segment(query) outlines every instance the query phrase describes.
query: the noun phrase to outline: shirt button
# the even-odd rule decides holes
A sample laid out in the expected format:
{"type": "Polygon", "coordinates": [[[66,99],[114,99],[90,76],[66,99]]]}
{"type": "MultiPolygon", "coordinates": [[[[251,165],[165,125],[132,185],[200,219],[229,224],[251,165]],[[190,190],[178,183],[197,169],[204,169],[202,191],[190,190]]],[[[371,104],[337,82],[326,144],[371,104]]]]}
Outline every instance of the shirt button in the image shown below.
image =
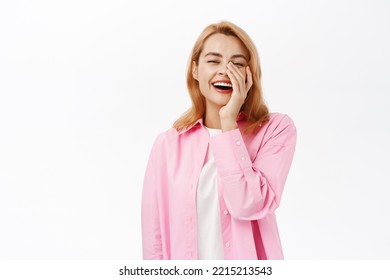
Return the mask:
{"type": "Polygon", "coordinates": [[[238,139],[236,142],[237,147],[238,146],[242,144],[241,143],[238,139]]]}
{"type": "Polygon", "coordinates": [[[245,159],[244,155],[243,157],[242,155],[241,160],[244,161],[245,159]]]}
{"type": "Polygon", "coordinates": [[[227,209],[226,211],[225,209],[223,212],[224,215],[227,215],[228,213],[227,209]]]}
{"type": "Polygon", "coordinates": [[[230,243],[228,242],[224,245],[228,248],[230,247],[230,243]]]}

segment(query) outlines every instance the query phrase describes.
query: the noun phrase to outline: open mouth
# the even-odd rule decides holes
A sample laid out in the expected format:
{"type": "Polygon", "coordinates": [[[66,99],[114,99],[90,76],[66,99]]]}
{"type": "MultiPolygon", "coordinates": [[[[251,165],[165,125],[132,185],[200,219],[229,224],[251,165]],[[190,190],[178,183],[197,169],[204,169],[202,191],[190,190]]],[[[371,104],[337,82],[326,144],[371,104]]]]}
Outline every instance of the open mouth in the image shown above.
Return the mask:
{"type": "Polygon", "coordinates": [[[224,93],[231,93],[233,89],[232,86],[232,84],[228,82],[216,82],[212,84],[217,90],[218,91],[224,93]]]}

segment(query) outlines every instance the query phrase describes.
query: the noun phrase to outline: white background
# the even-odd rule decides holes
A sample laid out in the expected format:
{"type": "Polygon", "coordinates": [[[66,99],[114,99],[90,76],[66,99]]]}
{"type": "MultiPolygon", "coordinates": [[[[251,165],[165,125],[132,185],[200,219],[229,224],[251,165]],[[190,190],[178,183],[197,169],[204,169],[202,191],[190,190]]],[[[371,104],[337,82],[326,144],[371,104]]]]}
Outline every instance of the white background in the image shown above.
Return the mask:
{"type": "Polygon", "coordinates": [[[84,0],[52,1],[5,1],[0,1],[0,259],[141,259],[140,201],[144,171],[150,149],[156,135],[170,127],[173,121],[191,105],[185,83],[186,60],[197,37],[206,25],[223,20],[230,20],[245,29],[258,47],[261,59],[265,97],[271,111],[286,113],[294,120],[298,130],[298,141],[295,156],[278,214],[279,227],[286,259],[390,259],[390,185],[389,181],[390,167],[390,101],[390,4],[387,0],[363,1],[279,1],[100,1],[84,0]]]}

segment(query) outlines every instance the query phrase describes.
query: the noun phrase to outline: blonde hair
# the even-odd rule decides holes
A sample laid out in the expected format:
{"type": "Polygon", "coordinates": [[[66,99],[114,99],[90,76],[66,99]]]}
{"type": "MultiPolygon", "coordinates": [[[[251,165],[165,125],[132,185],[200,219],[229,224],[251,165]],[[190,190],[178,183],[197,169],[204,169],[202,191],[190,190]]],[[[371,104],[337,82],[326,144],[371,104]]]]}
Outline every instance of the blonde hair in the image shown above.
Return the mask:
{"type": "Polygon", "coordinates": [[[187,71],[187,85],[192,102],[192,106],[177,120],[174,122],[173,127],[178,131],[192,126],[196,121],[204,116],[206,105],[204,96],[201,94],[198,81],[193,77],[192,70],[192,63],[194,60],[197,65],[205,42],[212,35],[220,33],[229,36],[233,36],[239,39],[247,49],[249,54],[249,60],[248,64],[252,73],[253,84],[247,95],[245,102],[242,106],[240,112],[244,113],[246,117],[245,133],[253,133],[258,129],[259,125],[269,120],[269,111],[264,101],[261,86],[261,73],[260,62],[256,47],[247,33],[239,27],[230,22],[222,21],[222,22],[210,25],[205,28],[196,41],[189,59],[187,71]]]}

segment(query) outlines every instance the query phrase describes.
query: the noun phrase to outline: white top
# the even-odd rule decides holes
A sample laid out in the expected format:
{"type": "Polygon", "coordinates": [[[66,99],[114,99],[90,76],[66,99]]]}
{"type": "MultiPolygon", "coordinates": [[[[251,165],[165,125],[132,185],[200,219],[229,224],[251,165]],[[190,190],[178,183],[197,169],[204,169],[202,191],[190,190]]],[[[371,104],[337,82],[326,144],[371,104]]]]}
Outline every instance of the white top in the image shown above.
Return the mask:
{"type": "MultiPolygon", "coordinates": [[[[211,152],[208,147],[205,163],[202,169],[198,183],[197,194],[197,205],[198,237],[198,259],[202,260],[209,259],[219,260],[224,259],[224,254],[221,224],[217,185],[217,172],[215,162],[211,152]]],[[[222,133],[222,129],[212,129],[206,127],[211,137],[222,133]]]]}

